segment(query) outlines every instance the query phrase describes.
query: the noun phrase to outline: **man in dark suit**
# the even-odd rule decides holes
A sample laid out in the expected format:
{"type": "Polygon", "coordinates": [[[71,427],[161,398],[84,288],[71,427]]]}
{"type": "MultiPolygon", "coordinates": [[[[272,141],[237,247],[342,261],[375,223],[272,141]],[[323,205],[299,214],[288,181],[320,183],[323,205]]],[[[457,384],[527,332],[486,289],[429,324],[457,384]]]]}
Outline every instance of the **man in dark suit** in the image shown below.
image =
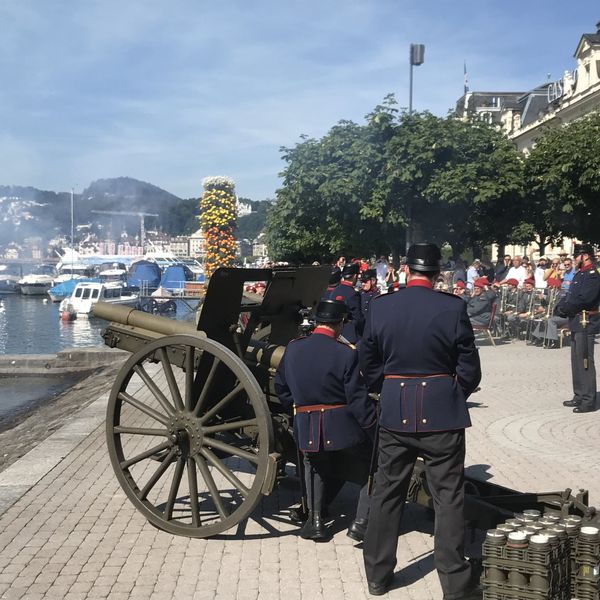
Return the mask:
{"type": "Polygon", "coordinates": [[[480,362],[465,302],[454,295],[432,290],[440,270],[441,251],[433,244],[417,244],[410,247],[407,256],[408,279],[406,289],[372,299],[360,351],[361,365],[370,389],[380,391],[379,458],[364,548],[364,561],[371,595],[383,595],[388,590],[394,571],[401,516],[415,462],[419,456],[423,457],[428,486],[431,490],[435,508],[434,558],[445,600],[480,598],[475,570],[464,557],[464,489],[465,428],[471,425],[466,400],[476,388],[481,378],[480,362]]]}
{"type": "Polygon", "coordinates": [[[358,279],[359,271],[359,267],[358,263],[347,263],[342,270],[342,279],[339,284],[334,289],[330,291],[327,297],[334,300],[343,301],[346,305],[349,313],[348,320],[344,325],[342,332],[344,339],[352,344],[356,344],[362,334],[364,326],[364,317],[361,305],[361,299],[360,294],[355,288],[358,279]]]}
{"type": "Polygon", "coordinates": [[[578,413],[592,412],[596,410],[596,375],[594,359],[594,337],[600,330],[600,275],[594,262],[594,248],[588,244],[576,244],[574,250],[575,263],[578,270],[571,283],[568,294],[558,303],[556,310],[557,316],[569,318],[569,327],[571,331],[571,361],[574,398],[563,402],[564,406],[573,407],[573,412],[578,413]]]}
{"type": "MultiPolygon", "coordinates": [[[[299,448],[303,452],[309,505],[309,516],[300,533],[302,538],[325,542],[329,537],[323,521],[323,510],[343,485],[343,481],[336,477],[338,461],[347,457],[348,450],[368,443],[376,421],[376,407],[369,397],[365,382],[359,368],[357,351],[347,344],[338,341],[347,309],[345,303],[335,300],[321,300],[317,307],[315,318],[317,325],[311,335],[294,340],[287,346],[276,373],[275,390],[284,408],[294,411],[294,435],[299,448]]],[[[354,529],[366,526],[369,500],[365,486],[361,490],[354,529]]],[[[364,453],[367,461],[370,454],[370,447],[364,453]]]]}

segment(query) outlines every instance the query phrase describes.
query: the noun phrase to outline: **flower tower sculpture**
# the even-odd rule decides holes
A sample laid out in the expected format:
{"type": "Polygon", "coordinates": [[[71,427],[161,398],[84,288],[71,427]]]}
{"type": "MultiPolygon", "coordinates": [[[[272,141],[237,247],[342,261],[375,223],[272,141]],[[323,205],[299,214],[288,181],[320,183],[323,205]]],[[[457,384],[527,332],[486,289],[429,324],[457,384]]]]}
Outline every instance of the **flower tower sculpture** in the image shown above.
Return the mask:
{"type": "Polygon", "coordinates": [[[237,211],[234,181],[230,177],[215,176],[204,178],[203,183],[204,192],[200,200],[200,225],[205,237],[206,252],[205,265],[205,274],[208,279],[218,267],[231,267],[234,263],[236,251],[236,245],[233,233],[236,226],[237,211]]]}

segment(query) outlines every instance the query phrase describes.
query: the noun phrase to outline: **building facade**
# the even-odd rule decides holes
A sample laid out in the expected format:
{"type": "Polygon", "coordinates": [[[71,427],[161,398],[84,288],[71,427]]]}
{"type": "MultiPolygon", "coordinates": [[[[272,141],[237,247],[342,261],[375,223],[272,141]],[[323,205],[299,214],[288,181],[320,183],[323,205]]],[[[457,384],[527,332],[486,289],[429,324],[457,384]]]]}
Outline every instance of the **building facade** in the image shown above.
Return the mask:
{"type": "MultiPolygon", "coordinates": [[[[566,71],[560,79],[543,83],[527,92],[467,92],[457,101],[456,114],[463,118],[479,118],[500,128],[515,144],[520,151],[526,154],[531,150],[546,127],[567,124],[583,117],[595,111],[600,111],[600,21],[596,26],[596,33],[583,33],[575,50],[574,56],[576,63],[573,71],[566,71]]],[[[537,245],[505,247],[507,253],[533,256],[537,256],[537,245]]],[[[571,253],[575,240],[565,238],[560,248],[550,248],[548,254],[552,255],[564,251],[571,253]]],[[[498,250],[493,247],[493,254],[498,250]]]]}

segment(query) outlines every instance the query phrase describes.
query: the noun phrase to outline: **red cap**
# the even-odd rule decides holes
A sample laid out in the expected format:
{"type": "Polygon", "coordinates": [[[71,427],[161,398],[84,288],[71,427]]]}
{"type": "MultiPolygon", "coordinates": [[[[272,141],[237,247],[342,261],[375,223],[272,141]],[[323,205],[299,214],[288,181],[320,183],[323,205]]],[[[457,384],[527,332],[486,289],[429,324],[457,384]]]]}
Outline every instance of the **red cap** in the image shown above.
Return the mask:
{"type": "Polygon", "coordinates": [[[518,285],[518,280],[514,278],[510,278],[512,279],[507,279],[506,282],[507,285],[511,285],[517,287],[518,285]]]}
{"type": "Polygon", "coordinates": [[[489,280],[485,277],[480,277],[474,280],[474,286],[476,287],[483,288],[489,285],[489,280]]]}
{"type": "Polygon", "coordinates": [[[554,278],[549,278],[547,281],[548,287],[555,288],[560,288],[562,283],[560,279],[554,278]]]}
{"type": "Polygon", "coordinates": [[[456,288],[464,289],[466,287],[464,281],[460,280],[458,280],[454,285],[455,289],[456,288]]]}
{"type": "Polygon", "coordinates": [[[335,297],[335,300],[338,301],[342,301],[344,300],[343,296],[339,295],[335,297]]]}
{"type": "Polygon", "coordinates": [[[530,277],[524,280],[524,284],[528,284],[535,285],[535,279],[530,277]]]}

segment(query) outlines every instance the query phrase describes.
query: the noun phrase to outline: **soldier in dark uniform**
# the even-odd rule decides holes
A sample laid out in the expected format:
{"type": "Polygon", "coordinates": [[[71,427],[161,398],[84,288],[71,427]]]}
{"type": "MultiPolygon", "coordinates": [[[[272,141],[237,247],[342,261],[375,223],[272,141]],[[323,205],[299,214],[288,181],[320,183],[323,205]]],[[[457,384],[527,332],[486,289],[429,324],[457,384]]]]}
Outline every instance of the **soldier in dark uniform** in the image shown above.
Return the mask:
{"type": "Polygon", "coordinates": [[[588,244],[575,244],[574,257],[578,271],[574,276],[567,295],[557,304],[556,313],[562,317],[568,317],[571,334],[571,361],[574,398],[563,402],[564,406],[573,407],[574,413],[586,413],[596,411],[596,375],[594,359],[594,339],[600,328],[600,317],[598,309],[600,302],[600,275],[593,260],[594,248],[588,244]]]}
{"type": "Polygon", "coordinates": [[[345,302],[349,313],[349,317],[342,331],[342,336],[350,343],[355,344],[361,336],[364,326],[364,316],[361,307],[361,301],[360,294],[355,288],[357,282],[359,271],[359,265],[356,263],[350,263],[345,265],[342,271],[342,279],[339,285],[329,292],[328,298],[345,302]]]}
{"type": "Polygon", "coordinates": [[[362,368],[370,388],[380,392],[379,457],[364,548],[364,559],[370,594],[383,595],[389,587],[394,570],[401,517],[413,469],[418,456],[423,457],[428,486],[431,490],[435,510],[434,557],[445,600],[478,598],[476,569],[464,556],[464,488],[465,428],[471,425],[466,400],[478,385],[481,377],[480,362],[465,302],[454,295],[432,289],[440,270],[440,249],[432,244],[417,244],[410,247],[407,256],[408,278],[407,287],[397,293],[379,296],[371,302],[364,335],[359,350],[362,368]]]}
{"type": "Polygon", "coordinates": [[[329,280],[328,286],[321,299],[328,299],[331,293],[340,283],[342,275],[342,272],[340,268],[335,265],[332,269],[329,280]]]}
{"type": "MultiPolygon", "coordinates": [[[[302,538],[325,542],[329,537],[323,519],[323,510],[343,485],[343,481],[336,477],[338,461],[346,459],[350,451],[359,447],[366,457],[370,456],[369,440],[374,432],[376,417],[375,405],[368,395],[366,384],[359,368],[357,350],[338,340],[347,311],[345,303],[334,300],[320,300],[315,316],[317,326],[311,335],[294,340],[287,346],[276,373],[275,390],[283,406],[288,410],[294,409],[294,435],[299,448],[303,452],[309,505],[309,516],[300,533],[302,538]]],[[[360,494],[356,520],[365,526],[368,515],[369,499],[365,486],[360,494]]]]}
{"type": "Polygon", "coordinates": [[[377,295],[379,294],[379,289],[377,285],[377,273],[376,269],[368,269],[362,273],[360,278],[362,289],[360,290],[361,308],[363,315],[366,315],[370,301],[377,295]]]}

